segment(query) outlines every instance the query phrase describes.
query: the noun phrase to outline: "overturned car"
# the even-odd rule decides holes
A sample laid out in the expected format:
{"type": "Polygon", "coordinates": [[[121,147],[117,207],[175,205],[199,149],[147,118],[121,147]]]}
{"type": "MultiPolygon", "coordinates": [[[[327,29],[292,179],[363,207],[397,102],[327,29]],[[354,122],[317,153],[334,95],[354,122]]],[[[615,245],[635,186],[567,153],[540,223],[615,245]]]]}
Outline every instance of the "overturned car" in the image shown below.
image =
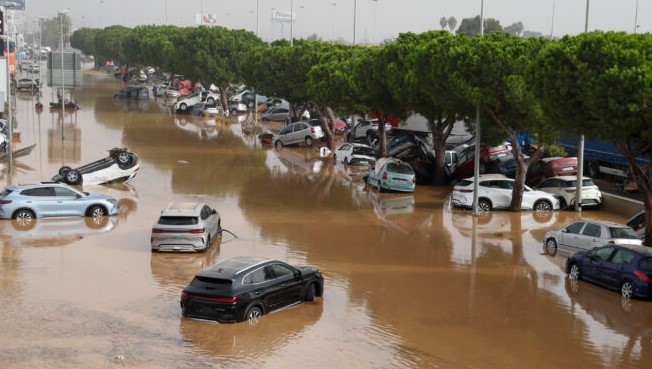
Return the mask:
{"type": "Polygon", "coordinates": [[[72,168],[68,166],[64,166],[59,169],[59,173],[52,178],[53,181],[62,182],[71,185],[79,185],[83,184],[87,185],[104,184],[127,182],[135,177],[139,168],[138,156],[134,153],[129,151],[125,148],[114,148],[109,151],[109,156],[82,166],[77,168],[72,168]]]}

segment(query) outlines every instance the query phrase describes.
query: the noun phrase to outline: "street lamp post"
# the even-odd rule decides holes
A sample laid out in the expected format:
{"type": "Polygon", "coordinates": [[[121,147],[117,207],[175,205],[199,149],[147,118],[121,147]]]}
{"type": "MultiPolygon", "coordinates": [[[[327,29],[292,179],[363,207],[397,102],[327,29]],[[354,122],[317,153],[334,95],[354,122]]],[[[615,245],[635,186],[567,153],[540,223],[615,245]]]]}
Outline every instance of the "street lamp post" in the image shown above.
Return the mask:
{"type": "Polygon", "coordinates": [[[376,33],[377,15],[377,8],[378,0],[372,0],[374,3],[374,16],[373,35],[373,41],[375,45],[376,43],[376,33]]]}
{"type": "Polygon", "coordinates": [[[357,0],[354,0],[353,19],[353,45],[356,45],[356,29],[357,11],[357,0]]]}
{"type": "Polygon", "coordinates": [[[256,0],[256,34],[259,38],[260,37],[259,30],[259,0],[256,0]]]}
{"type": "Polygon", "coordinates": [[[552,41],[553,36],[554,26],[555,6],[555,0],[553,0],[552,8],[551,25],[550,38],[552,41]]]}
{"type": "MultiPolygon", "coordinates": [[[[576,182],[575,212],[581,213],[581,196],[583,184],[582,182],[584,166],[584,148],[585,138],[582,132],[579,136],[578,149],[578,160],[576,182]]],[[[590,2],[591,0],[587,0],[586,5],[585,22],[584,33],[588,32],[590,2]]]]}
{"type": "Polygon", "coordinates": [[[337,3],[334,2],[332,3],[333,7],[333,16],[332,33],[332,41],[334,44],[335,40],[335,14],[337,3]]]}
{"type": "Polygon", "coordinates": [[[293,30],[294,20],[294,8],[293,3],[294,5],[294,0],[291,0],[290,22],[290,45],[292,48],[293,44],[294,34],[293,30]]]}
{"type": "Polygon", "coordinates": [[[61,140],[64,141],[64,126],[65,104],[65,80],[64,57],[64,48],[63,25],[63,15],[69,11],[67,10],[59,10],[60,24],[61,49],[60,57],[61,55],[61,115],[62,119],[61,124],[61,140]]]}
{"type": "Polygon", "coordinates": [[[639,1],[638,0],[636,1],[635,16],[634,31],[635,35],[637,33],[638,25],[638,9],[639,1]]]}
{"type": "MultiPolygon", "coordinates": [[[[478,204],[479,198],[478,193],[479,189],[478,187],[479,183],[480,167],[480,144],[481,130],[480,107],[479,101],[476,108],[475,138],[475,144],[474,153],[475,157],[474,162],[474,182],[473,199],[473,215],[479,215],[479,209],[478,204]]],[[[483,12],[484,6],[484,0],[481,0],[480,25],[480,36],[483,37],[484,35],[484,16],[483,12]]]]}

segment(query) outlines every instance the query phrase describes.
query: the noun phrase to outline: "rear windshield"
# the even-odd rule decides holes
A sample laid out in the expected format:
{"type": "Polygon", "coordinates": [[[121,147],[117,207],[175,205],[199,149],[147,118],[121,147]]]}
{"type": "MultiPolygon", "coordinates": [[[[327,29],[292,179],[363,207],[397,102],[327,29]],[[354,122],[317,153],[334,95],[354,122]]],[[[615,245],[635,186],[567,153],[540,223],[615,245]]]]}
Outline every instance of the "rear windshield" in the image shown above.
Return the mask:
{"type": "Polygon", "coordinates": [[[194,225],[198,224],[198,217],[178,216],[160,216],[158,223],[165,225],[194,225]]]}
{"type": "Polygon", "coordinates": [[[639,265],[639,267],[642,271],[647,272],[652,272],[652,258],[648,257],[640,260],[639,265]]]}
{"type": "Polygon", "coordinates": [[[366,147],[354,147],[353,150],[353,154],[370,156],[374,156],[374,152],[373,149],[366,147]]]}
{"type": "Polygon", "coordinates": [[[468,186],[474,183],[473,181],[463,180],[461,181],[459,181],[458,184],[460,186],[468,186]]]}
{"type": "Polygon", "coordinates": [[[196,276],[193,280],[190,285],[193,287],[200,289],[214,290],[219,291],[224,291],[230,289],[231,285],[232,285],[232,281],[228,279],[212,278],[210,277],[196,276]]]}
{"type": "Polygon", "coordinates": [[[403,163],[398,164],[396,163],[389,163],[387,166],[387,170],[390,172],[398,173],[403,174],[413,174],[413,171],[411,167],[407,164],[403,163]]]}
{"type": "Polygon", "coordinates": [[[623,227],[611,227],[609,228],[611,235],[612,238],[633,239],[638,239],[639,237],[635,232],[634,230],[628,227],[627,228],[623,227]]]}
{"type": "MultiPolygon", "coordinates": [[[[595,183],[591,180],[593,179],[583,179],[582,182],[582,186],[585,187],[591,186],[595,186],[595,183]]],[[[576,180],[571,180],[573,181],[565,181],[564,184],[565,187],[576,187],[576,180]]]]}

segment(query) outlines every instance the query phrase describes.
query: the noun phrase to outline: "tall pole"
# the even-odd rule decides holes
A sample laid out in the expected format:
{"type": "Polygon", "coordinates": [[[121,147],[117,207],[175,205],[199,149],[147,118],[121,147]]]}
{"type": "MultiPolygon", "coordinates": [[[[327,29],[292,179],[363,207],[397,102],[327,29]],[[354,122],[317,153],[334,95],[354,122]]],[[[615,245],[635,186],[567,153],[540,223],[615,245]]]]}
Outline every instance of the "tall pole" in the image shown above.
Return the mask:
{"type": "MultiPolygon", "coordinates": [[[[475,157],[474,162],[474,171],[473,214],[475,215],[479,215],[479,209],[478,204],[479,198],[478,194],[479,188],[480,164],[480,145],[481,129],[480,106],[480,102],[478,102],[476,108],[475,138],[475,144],[474,153],[475,157]]],[[[484,7],[484,0],[481,0],[480,23],[480,36],[483,37],[484,35],[484,15],[483,11],[484,7]]]]}
{"type": "Polygon", "coordinates": [[[372,0],[374,3],[374,15],[373,34],[373,40],[374,46],[376,43],[376,34],[377,16],[377,8],[378,0],[372,0]]]}
{"type": "Polygon", "coordinates": [[[357,11],[357,0],[354,0],[353,19],[353,45],[356,45],[356,29],[357,11]]]}
{"type": "Polygon", "coordinates": [[[293,6],[294,0],[291,0],[291,4],[290,21],[290,45],[292,48],[293,44],[294,34],[293,30],[294,20],[294,8],[293,6]]]}
{"type": "Polygon", "coordinates": [[[259,38],[260,37],[259,30],[259,0],[256,0],[256,34],[259,38]]]}
{"type": "Polygon", "coordinates": [[[335,41],[335,15],[336,5],[338,5],[334,2],[332,3],[333,7],[333,16],[332,33],[332,43],[336,42],[335,41]]]}
{"type": "Polygon", "coordinates": [[[2,9],[3,13],[2,26],[5,32],[6,44],[5,50],[6,58],[6,77],[7,81],[6,86],[7,112],[7,122],[8,128],[7,145],[6,147],[8,159],[8,172],[11,177],[13,166],[13,127],[11,103],[11,80],[10,76],[9,49],[10,45],[9,28],[6,21],[8,8],[14,4],[2,3],[2,9]]]}
{"type": "Polygon", "coordinates": [[[62,92],[61,97],[61,139],[63,144],[64,138],[64,126],[65,104],[65,80],[64,59],[64,55],[63,51],[64,49],[63,26],[63,15],[66,11],[59,11],[60,21],[60,26],[61,48],[61,78],[62,76],[61,87],[62,92]]]}
{"type": "MultiPolygon", "coordinates": [[[[584,148],[585,138],[583,133],[580,133],[579,138],[577,156],[578,160],[576,182],[575,211],[581,213],[581,196],[583,185],[582,181],[583,177],[584,165],[584,148]]],[[[584,33],[588,33],[589,15],[590,4],[590,0],[586,0],[586,5],[585,22],[584,33]]]]}
{"type": "Polygon", "coordinates": [[[636,2],[635,17],[634,27],[634,31],[635,35],[637,33],[638,25],[638,9],[639,1],[637,0],[636,2]]]}
{"type": "Polygon", "coordinates": [[[553,36],[554,26],[555,6],[555,0],[553,0],[552,10],[551,23],[550,39],[552,40],[553,36]]]}

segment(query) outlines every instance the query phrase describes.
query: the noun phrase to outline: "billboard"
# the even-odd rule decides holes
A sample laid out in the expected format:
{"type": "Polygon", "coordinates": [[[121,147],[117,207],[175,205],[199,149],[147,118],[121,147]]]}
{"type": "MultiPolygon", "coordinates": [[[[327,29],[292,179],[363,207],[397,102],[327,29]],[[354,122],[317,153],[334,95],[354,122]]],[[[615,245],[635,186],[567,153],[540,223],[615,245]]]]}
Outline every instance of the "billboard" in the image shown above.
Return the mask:
{"type": "Polygon", "coordinates": [[[293,14],[290,12],[277,10],[273,10],[272,13],[272,21],[279,22],[283,22],[287,23],[291,22],[295,20],[296,14],[297,13],[293,14]]]}
{"type": "Polygon", "coordinates": [[[25,0],[10,0],[12,1],[7,1],[7,3],[12,2],[10,3],[15,3],[15,5],[10,7],[6,7],[12,10],[25,10],[25,0]]]}
{"type": "Polygon", "coordinates": [[[213,26],[217,24],[216,14],[196,14],[195,19],[195,23],[196,25],[213,26]]]}

